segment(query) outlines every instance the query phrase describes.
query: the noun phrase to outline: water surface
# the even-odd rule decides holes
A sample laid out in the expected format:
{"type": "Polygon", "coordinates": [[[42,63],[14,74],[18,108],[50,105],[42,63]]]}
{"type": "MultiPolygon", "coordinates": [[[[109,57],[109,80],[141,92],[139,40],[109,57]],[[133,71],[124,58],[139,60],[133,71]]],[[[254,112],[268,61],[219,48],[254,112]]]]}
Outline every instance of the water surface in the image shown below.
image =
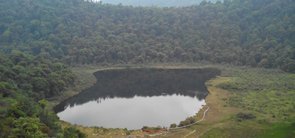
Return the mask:
{"type": "Polygon", "coordinates": [[[97,83],[93,86],[85,90],[79,94],[66,100],[54,108],[60,118],[60,119],[71,123],[87,126],[101,126],[107,128],[118,128],[139,129],[145,126],[157,127],[156,126],[168,127],[173,123],[178,123],[188,117],[196,114],[205,103],[204,98],[208,94],[204,82],[220,73],[217,69],[209,69],[131,69],[109,70],[101,71],[94,73],[97,79],[97,83]]]}

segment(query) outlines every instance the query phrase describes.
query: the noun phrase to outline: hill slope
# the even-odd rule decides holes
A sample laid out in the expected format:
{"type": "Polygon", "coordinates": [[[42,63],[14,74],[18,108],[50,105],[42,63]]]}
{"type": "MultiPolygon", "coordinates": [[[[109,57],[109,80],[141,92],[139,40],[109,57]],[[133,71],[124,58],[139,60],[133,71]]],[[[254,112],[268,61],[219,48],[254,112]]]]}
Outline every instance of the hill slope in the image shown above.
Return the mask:
{"type": "Polygon", "coordinates": [[[0,39],[1,49],[8,52],[15,47],[26,51],[35,55],[42,55],[46,57],[62,59],[65,63],[72,64],[122,63],[170,62],[198,62],[227,63],[237,65],[242,65],[257,66],[271,68],[282,68],[287,71],[294,71],[294,27],[294,14],[295,4],[290,0],[281,1],[279,0],[264,0],[226,1],[223,3],[208,3],[204,2],[200,5],[183,8],[138,8],[119,6],[104,5],[97,3],[91,3],[80,0],[33,0],[29,1],[23,0],[12,0],[1,2],[0,7],[0,39]]]}

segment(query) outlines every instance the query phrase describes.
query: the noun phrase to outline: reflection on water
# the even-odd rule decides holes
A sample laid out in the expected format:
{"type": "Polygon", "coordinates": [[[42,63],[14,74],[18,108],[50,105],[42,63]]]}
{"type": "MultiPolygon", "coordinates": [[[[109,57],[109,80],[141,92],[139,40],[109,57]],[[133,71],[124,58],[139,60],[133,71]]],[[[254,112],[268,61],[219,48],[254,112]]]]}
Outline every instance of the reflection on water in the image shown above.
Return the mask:
{"type": "Polygon", "coordinates": [[[55,110],[61,119],[75,124],[79,124],[87,126],[101,126],[109,128],[118,128],[139,129],[143,126],[164,126],[168,127],[171,123],[177,123],[194,114],[201,108],[201,105],[205,104],[204,99],[207,94],[207,90],[204,83],[209,79],[221,73],[215,69],[208,68],[206,69],[126,69],[101,71],[94,73],[97,79],[97,83],[93,86],[85,90],[79,94],[61,103],[55,107],[55,110]]]}

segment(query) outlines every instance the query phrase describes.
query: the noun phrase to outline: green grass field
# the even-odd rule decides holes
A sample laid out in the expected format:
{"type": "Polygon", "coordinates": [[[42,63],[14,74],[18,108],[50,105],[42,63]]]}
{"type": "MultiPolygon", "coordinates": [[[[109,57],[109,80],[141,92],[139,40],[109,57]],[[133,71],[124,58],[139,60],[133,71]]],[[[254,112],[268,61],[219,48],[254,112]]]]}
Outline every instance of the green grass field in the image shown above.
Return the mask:
{"type": "Polygon", "coordinates": [[[223,100],[226,102],[226,106],[235,107],[241,109],[244,113],[249,113],[255,116],[254,119],[238,121],[235,115],[234,117],[222,126],[213,128],[205,133],[202,137],[227,137],[242,137],[275,138],[290,138],[295,137],[295,74],[290,74],[276,70],[260,69],[239,68],[233,67],[235,68],[222,68],[223,72],[222,76],[230,78],[226,83],[222,83],[217,86],[228,91],[232,94],[230,97],[223,100]]]}
{"type": "Polygon", "coordinates": [[[225,84],[219,84],[221,88],[228,90],[233,93],[234,96],[227,100],[227,101],[230,106],[235,106],[247,110],[259,113],[262,119],[266,119],[269,121],[284,121],[294,119],[295,111],[295,74],[290,74],[275,70],[259,69],[228,69],[223,72],[231,77],[231,81],[230,81],[225,84]]]}

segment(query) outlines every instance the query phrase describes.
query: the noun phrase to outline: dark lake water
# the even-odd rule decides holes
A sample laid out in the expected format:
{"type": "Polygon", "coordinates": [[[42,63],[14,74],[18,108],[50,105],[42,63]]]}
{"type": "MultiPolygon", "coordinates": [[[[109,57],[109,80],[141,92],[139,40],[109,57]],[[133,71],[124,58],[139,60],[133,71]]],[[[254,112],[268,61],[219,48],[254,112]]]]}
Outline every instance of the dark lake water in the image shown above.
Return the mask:
{"type": "Polygon", "coordinates": [[[55,110],[60,119],[72,123],[87,126],[96,126],[108,128],[118,128],[139,129],[145,126],[157,127],[156,126],[168,127],[173,123],[178,123],[188,117],[196,114],[202,107],[205,103],[204,99],[208,93],[204,82],[221,73],[218,69],[208,68],[205,69],[123,69],[99,71],[93,74],[97,77],[97,83],[93,86],[83,91],[79,94],[64,101],[55,107],[55,110]]]}

